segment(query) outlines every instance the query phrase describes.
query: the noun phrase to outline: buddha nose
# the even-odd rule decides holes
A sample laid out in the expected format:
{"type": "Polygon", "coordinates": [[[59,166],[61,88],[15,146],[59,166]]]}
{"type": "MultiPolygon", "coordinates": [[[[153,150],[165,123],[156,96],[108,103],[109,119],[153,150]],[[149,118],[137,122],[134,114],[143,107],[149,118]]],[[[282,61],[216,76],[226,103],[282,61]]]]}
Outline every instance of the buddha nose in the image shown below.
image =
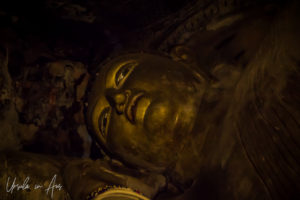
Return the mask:
{"type": "Polygon", "coordinates": [[[106,97],[111,106],[115,108],[118,114],[120,114],[124,113],[126,104],[127,104],[128,99],[130,95],[130,91],[129,90],[123,91],[118,90],[114,89],[108,89],[106,92],[106,97]]]}

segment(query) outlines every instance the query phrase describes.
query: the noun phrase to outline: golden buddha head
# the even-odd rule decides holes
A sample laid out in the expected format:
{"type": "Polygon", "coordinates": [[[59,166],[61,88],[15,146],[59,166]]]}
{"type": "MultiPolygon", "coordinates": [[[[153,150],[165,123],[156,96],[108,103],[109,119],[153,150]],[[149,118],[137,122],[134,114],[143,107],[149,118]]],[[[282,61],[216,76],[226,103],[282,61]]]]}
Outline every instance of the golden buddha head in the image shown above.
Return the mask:
{"type": "Polygon", "coordinates": [[[176,160],[176,155],[184,143],[186,136],[192,133],[205,87],[205,82],[194,71],[183,64],[175,61],[167,57],[142,53],[123,55],[115,58],[103,65],[93,83],[89,98],[87,117],[89,126],[97,138],[97,142],[107,150],[129,163],[141,167],[153,170],[164,170],[176,160]]]}

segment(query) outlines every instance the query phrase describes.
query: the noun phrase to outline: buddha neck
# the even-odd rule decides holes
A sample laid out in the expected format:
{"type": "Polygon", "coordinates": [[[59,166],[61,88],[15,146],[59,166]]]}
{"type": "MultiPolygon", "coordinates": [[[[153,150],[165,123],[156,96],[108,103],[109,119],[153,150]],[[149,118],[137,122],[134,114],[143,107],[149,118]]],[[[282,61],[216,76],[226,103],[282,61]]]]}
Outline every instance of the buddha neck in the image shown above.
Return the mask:
{"type": "Polygon", "coordinates": [[[231,95],[234,89],[235,84],[239,77],[239,73],[230,67],[231,66],[216,66],[216,68],[213,75],[215,76],[217,81],[209,85],[206,90],[199,109],[197,118],[193,129],[190,135],[186,137],[185,143],[181,151],[178,155],[178,159],[171,176],[174,178],[175,182],[178,182],[184,185],[196,179],[201,171],[200,169],[209,168],[213,168],[221,166],[230,155],[237,141],[237,139],[233,133],[232,123],[228,123],[229,117],[227,113],[230,106],[231,95]]]}
{"type": "MultiPolygon", "coordinates": [[[[178,160],[170,175],[174,184],[184,190],[192,186],[197,188],[197,185],[210,185],[209,187],[215,189],[224,196],[229,195],[228,199],[231,199],[232,195],[236,195],[239,199],[256,194],[266,195],[264,186],[250,162],[241,144],[235,129],[235,123],[233,118],[228,111],[231,105],[233,92],[237,81],[240,78],[234,70],[229,73],[225,73],[232,82],[230,83],[225,79],[220,76],[216,78],[220,81],[211,85],[206,91],[200,107],[193,131],[186,139],[185,143],[182,150],[178,155],[178,160]],[[240,186],[245,183],[249,184],[245,186],[240,186]]],[[[196,190],[201,190],[202,193],[206,191],[201,187],[196,190]]]]}
{"type": "Polygon", "coordinates": [[[225,153],[224,151],[219,151],[219,145],[221,137],[221,133],[226,112],[228,107],[220,100],[215,99],[215,101],[210,103],[206,102],[203,105],[199,110],[200,115],[198,115],[195,124],[194,128],[191,134],[187,137],[182,149],[178,156],[178,159],[174,169],[175,174],[174,179],[184,185],[194,179],[198,177],[201,168],[206,167],[209,165],[212,166],[221,164],[221,159],[225,153]]]}

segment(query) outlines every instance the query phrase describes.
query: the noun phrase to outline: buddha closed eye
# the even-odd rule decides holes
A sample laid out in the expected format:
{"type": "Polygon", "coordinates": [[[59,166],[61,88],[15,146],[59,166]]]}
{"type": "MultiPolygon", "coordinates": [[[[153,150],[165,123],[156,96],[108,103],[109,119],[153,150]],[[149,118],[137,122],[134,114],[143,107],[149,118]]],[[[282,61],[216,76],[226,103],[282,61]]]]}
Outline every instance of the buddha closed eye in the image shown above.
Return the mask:
{"type": "Polygon", "coordinates": [[[121,84],[123,80],[124,82],[126,79],[133,70],[138,64],[137,62],[132,61],[127,63],[126,63],[120,68],[116,74],[115,79],[115,83],[118,88],[121,84]]]}
{"type": "Polygon", "coordinates": [[[107,134],[107,128],[109,123],[110,117],[111,108],[109,107],[105,107],[107,108],[104,108],[99,118],[99,123],[100,131],[103,137],[105,138],[107,134]]]}
{"type": "Polygon", "coordinates": [[[91,93],[89,97],[88,120],[100,144],[113,153],[118,155],[135,164],[140,164],[144,166],[150,163],[159,166],[169,164],[173,153],[180,148],[184,136],[191,133],[204,90],[195,73],[183,65],[168,58],[149,54],[128,54],[114,59],[101,68],[99,72],[100,76],[94,81],[91,93]]]}

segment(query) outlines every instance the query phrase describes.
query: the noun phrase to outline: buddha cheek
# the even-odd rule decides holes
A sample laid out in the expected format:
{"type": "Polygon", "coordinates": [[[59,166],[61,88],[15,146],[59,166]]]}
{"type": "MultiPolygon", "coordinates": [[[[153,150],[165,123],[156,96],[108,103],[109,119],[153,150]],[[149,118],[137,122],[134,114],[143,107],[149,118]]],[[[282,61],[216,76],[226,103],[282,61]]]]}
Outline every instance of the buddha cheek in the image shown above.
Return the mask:
{"type": "Polygon", "coordinates": [[[171,105],[170,102],[153,102],[149,107],[146,113],[144,121],[144,125],[147,131],[152,134],[160,133],[164,133],[165,134],[171,131],[173,131],[174,125],[174,110],[171,105]]]}

